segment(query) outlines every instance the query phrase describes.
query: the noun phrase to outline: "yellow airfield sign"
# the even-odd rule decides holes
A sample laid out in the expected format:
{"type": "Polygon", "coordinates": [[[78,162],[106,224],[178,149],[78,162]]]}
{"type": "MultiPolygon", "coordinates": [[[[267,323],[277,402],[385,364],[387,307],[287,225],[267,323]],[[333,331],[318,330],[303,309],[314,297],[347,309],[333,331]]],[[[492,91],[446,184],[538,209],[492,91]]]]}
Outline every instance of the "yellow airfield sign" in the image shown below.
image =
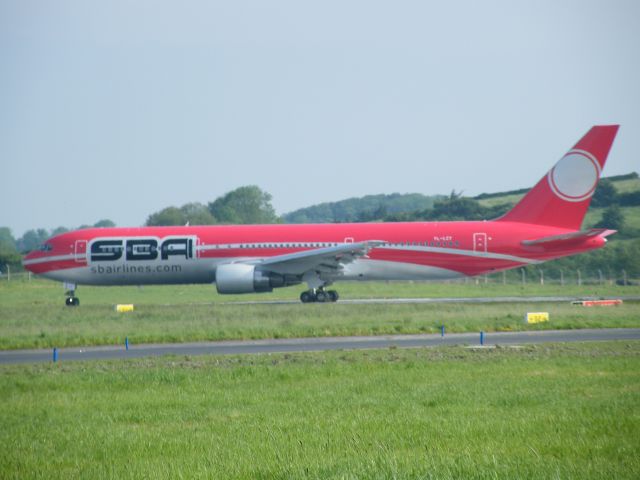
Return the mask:
{"type": "Polygon", "coordinates": [[[549,312],[528,312],[525,316],[525,323],[530,324],[535,324],[549,321],[549,312]]]}
{"type": "Polygon", "coordinates": [[[121,313],[134,311],[134,305],[132,304],[118,304],[114,307],[116,311],[121,313]]]}

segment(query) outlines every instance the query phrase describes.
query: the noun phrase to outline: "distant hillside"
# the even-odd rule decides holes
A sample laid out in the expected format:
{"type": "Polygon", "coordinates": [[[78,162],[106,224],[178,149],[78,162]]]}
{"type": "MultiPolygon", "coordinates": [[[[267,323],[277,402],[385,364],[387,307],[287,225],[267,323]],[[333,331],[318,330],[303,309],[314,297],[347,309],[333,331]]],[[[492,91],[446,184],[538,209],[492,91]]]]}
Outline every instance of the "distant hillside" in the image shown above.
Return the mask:
{"type": "MultiPolygon", "coordinates": [[[[596,191],[591,205],[583,223],[583,228],[591,228],[602,220],[603,214],[607,207],[613,204],[619,205],[624,219],[624,228],[612,239],[637,238],[640,234],[640,177],[635,171],[629,174],[607,177],[603,177],[596,191]],[[609,193],[609,196],[603,195],[600,190],[608,182],[613,188],[613,193],[609,193]]],[[[507,211],[527,193],[530,189],[524,189],[498,193],[484,194],[473,197],[482,207],[507,211]]]]}
{"type": "Polygon", "coordinates": [[[324,223],[357,222],[379,220],[391,215],[395,215],[410,212],[431,209],[435,201],[444,197],[440,195],[426,196],[418,193],[406,194],[393,193],[388,195],[382,194],[351,198],[335,202],[328,202],[300,209],[283,215],[283,220],[287,223],[324,223]]]}
{"type": "MultiPolygon", "coordinates": [[[[449,220],[473,220],[497,218],[503,214],[525,195],[529,189],[520,189],[505,192],[485,193],[472,198],[462,197],[453,191],[449,196],[439,195],[428,196],[416,193],[412,194],[371,195],[315,205],[283,215],[283,220],[287,223],[334,223],[339,222],[449,220]]],[[[614,203],[620,206],[625,220],[627,237],[634,237],[640,230],[640,178],[636,172],[624,175],[605,177],[598,188],[585,222],[585,228],[600,222],[605,207],[614,203]]]]}
{"type": "MultiPolygon", "coordinates": [[[[490,207],[507,204],[512,205],[522,198],[530,189],[527,188],[523,189],[492,193],[484,193],[472,198],[479,201],[482,206],[490,207]]],[[[620,195],[626,196],[627,194],[640,191],[640,177],[636,171],[628,174],[606,177],[601,179],[611,182],[615,188],[616,192],[620,195]]]]}

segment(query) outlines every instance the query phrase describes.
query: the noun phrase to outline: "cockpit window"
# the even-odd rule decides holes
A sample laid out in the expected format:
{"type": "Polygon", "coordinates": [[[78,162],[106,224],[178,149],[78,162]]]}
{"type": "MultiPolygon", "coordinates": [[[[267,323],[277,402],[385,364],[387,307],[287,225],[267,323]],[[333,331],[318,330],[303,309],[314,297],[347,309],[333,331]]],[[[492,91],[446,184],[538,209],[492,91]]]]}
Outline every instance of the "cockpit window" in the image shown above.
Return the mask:
{"type": "Polygon", "coordinates": [[[53,248],[51,244],[49,243],[45,243],[41,245],[40,244],[39,250],[44,252],[48,252],[53,250],[53,248]]]}

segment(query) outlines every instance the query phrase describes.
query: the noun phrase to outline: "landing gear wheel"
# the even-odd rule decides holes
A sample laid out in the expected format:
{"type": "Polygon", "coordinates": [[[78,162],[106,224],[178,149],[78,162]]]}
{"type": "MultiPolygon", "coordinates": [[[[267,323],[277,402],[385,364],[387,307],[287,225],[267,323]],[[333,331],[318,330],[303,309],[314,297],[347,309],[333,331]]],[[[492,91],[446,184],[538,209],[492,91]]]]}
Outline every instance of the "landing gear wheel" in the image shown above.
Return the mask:
{"type": "Polygon", "coordinates": [[[324,303],[325,302],[330,301],[329,295],[325,291],[321,290],[319,290],[316,294],[316,301],[324,303]]]}
{"type": "Polygon", "coordinates": [[[305,291],[300,294],[300,299],[302,303],[309,303],[318,302],[322,303],[331,302],[336,302],[339,298],[339,293],[335,290],[329,290],[327,291],[321,288],[316,290],[313,289],[305,291]]]}
{"type": "Polygon", "coordinates": [[[315,297],[311,291],[305,291],[301,293],[300,298],[301,302],[304,303],[310,303],[315,301],[315,297]]]}
{"type": "Polygon", "coordinates": [[[71,296],[73,297],[67,297],[65,301],[66,306],[72,306],[74,307],[79,306],[80,302],[78,297],[71,296]]]}

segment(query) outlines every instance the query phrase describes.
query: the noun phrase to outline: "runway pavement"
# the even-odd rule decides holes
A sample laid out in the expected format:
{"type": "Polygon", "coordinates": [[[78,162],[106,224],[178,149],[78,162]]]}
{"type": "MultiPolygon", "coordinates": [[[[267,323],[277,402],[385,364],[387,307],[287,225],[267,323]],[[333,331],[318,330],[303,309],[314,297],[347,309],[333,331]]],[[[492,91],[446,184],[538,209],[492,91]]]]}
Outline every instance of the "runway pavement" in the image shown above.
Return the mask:
{"type": "MultiPolygon", "coordinates": [[[[304,338],[248,341],[228,341],[173,344],[163,344],[129,345],[129,350],[125,349],[125,345],[94,347],[66,348],[57,350],[57,361],[140,358],[149,356],[174,355],[188,356],[211,354],[257,354],[291,352],[387,348],[393,347],[404,348],[432,347],[443,345],[459,345],[480,346],[480,333],[412,335],[304,338]]],[[[515,345],[551,342],[570,342],[624,340],[640,340],[640,328],[628,329],[539,330],[533,331],[484,333],[484,346],[505,345],[515,345]]],[[[0,364],[47,362],[51,362],[53,358],[53,349],[46,350],[21,350],[0,352],[0,364]]]]}
{"type": "MultiPolygon", "coordinates": [[[[425,298],[383,298],[361,299],[340,299],[338,304],[420,304],[443,303],[535,303],[548,303],[567,302],[587,300],[607,300],[620,299],[624,301],[640,301],[640,296],[618,296],[614,297],[600,296],[596,297],[592,296],[577,297],[573,296],[526,296],[524,297],[514,296],[508,297],[477,297],[425,298]]],[[[276,305],[293,304],[300,304],[300,300],[257,300],[250,301],[225,302],[226,305],[251,305],[272,304],[276,305]]]]}

